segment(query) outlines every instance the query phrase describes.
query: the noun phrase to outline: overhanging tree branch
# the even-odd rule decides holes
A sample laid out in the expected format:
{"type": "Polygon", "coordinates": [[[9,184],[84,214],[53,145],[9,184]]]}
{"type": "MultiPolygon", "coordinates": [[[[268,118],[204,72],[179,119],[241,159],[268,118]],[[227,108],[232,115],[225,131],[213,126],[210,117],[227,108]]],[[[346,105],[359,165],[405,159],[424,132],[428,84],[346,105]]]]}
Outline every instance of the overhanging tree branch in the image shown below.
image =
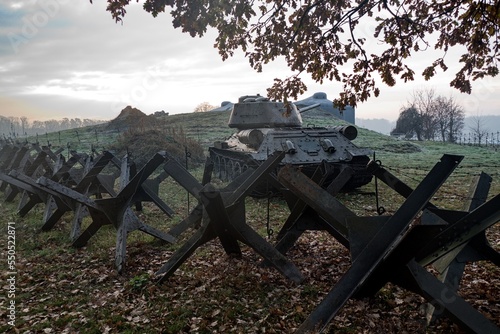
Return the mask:
{"type": "MultiPolygon", "coordinates": [[[[467,49],[459,61],[461,65],[450,85],[463,92],[471,93],[471,80],[497,75],[500,47],[500,0],[483,1],[479,0],[433,1],[407,0],[403,2],[395,0],[306,0],[299,2],[292,0],[145,0],[144,9],[155,16],[170,6],[174,25],[194,36],[202,36],[208,27],[214,27],[219,33],[216,44],[223,59],[233,55],[233,51],[238,48],[244,50],[251,66],[258,71],[262,70],[262,65],[284,55],[290,69],[296,72],[292,80],[276,80],[270,92],[280,96],[296,96],[305,87],[297,74],[307,72],[315,81],[334,80],[344,83],[344,90],[336,100],[340,105],[348,103],[352,105],[365,100],[373,94],[378,95],[379,89],[372,75],[376,71],[387,85],[395,85],[397,76],[405,82],[414,79],[413,64],[404,61],[414,54],[429,49],[431,45],[426,40],[432,34],[437,34],[438,39],[432,48],[444,51],[444,56],[431,62],[422,74],[427,80],[436,75],[438,66],[444,71],[449,67],[443,61],[450,48],[463,47],[467,49]],[[376,15],[377,24],[373,36],[386,47],[369,57],[364,43],[354,37],[364,17],[376,15]],[[253,11],[260,8],[260,16],[253,11]],[[352,64],[352,68],[341,67],[352,64]],[[277,89],[277,83],[284,85],[277,89]],[[347,26],[350,31],[343,30],[347,26]]],[[[107,9],[116,21],[121,21],[131,0],[108,0],[107,9]]]]}

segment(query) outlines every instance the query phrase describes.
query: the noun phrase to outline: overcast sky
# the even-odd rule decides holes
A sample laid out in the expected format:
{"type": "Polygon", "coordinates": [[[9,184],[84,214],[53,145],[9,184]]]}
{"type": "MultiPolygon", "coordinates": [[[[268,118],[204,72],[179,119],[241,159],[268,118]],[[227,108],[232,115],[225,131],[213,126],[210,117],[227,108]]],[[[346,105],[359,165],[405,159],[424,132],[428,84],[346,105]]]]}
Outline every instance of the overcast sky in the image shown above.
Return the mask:
{"type": "MultiPolygon", "coordinates": [[[[112,119],[128,104],[148,114],[161,109],[172,114],[192,112],[197,105],[205,101],[218,107],[225,100],[236,102],[239,96],[259,93],[263,96],[275,77],[285,78],[290,73],[282,63],[277,62],[265,67],[263,73],[255,73],[241,53],[223,63],[213,46],[215,35],[212,31],[203,38],[193,38],[172,27],[170,15],[165,13],[154,18],[133,1],[122,24],[116,24],[106,9],[106,0],[95,0],[93,5],[87,0],[38,0],[26,1],[0,0],[0,116],[26,116],[32,120],[71,118],[112,119]]],[[[453,97],[464,106],[468,115],[500,115],[500,78],[489,78],[473,84],[473,95],[463,95],[449,87],[452,77],[452,69],[427,83],[422,78],[411,84],[400,83],[393,87],[382,86],[381,96],[357,105],[356,116],[362,118],[384,118],[395,121],[401,108],[415,90],[433,89],[440,94],[453,97]]],[[[326,93],[332,100],[342,87],[337,83],[318,84],[306,79],[309,89],[302,99],[320,91],[326,93]]],[[[416,68],[422,60],[430,61],[429,54],[415,59],[416,68]]]]}

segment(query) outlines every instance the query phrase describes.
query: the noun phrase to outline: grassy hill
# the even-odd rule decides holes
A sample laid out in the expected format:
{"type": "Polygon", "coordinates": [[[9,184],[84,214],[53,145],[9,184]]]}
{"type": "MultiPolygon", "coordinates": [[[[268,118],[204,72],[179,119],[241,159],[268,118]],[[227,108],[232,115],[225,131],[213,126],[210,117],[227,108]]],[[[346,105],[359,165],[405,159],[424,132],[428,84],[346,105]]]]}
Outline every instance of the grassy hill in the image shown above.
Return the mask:
{"type": "MultiPolygon", "coordinates": [[[[69,233],[72,216],[69,212],[50,232],[40,232],[40,226],[44,208],[41,204],[23,218],[16,215],[18,198],[12,203],[0,203],[3,217],[0,226],[6,232],[8,221],[16,224],[16,328],[0,323],[0,331],[13,333],[290,333],[294,331],[351,264],[348,251],[325,232],[310,232],[301,237],[288,256],[307,278],[302,285],[292,284],[274,270],[260,266],[260,257],[248,247],[243,247],[243,259],[228,258],[215,239],[201,248],[163,285],[156,285],[152,276],[193,232],[189,231],[174,245],[161,244],[143,233],[131,233],[128,240],[126,273],[118,276],[113,266],[116,230],[110,226],[99,231],[83,249],[75,249],[70,246],[69,233]]],[[[500,193],[500,149],[463,146],[434,142],[414,142],[398,140],[360,127],[358,137],[354,142],[359,146],[372,148],[383,165],[408,184],[415,186],[444,153],[466,156],[459,167],[434,197],[433,203],[444,208],[462,209],[470,182],[482,170],[494,177],[489,197],[500,193]]],[[[458,333],[462,332],[445,317],[426,329],[423,312],[424,300],[416,295],[389,284],[370,299],[349,301],[331,324],[330,330],[340,333],[382,332],[439,333],[458,333]]],[[[49,134],[38,140],[84,152],[112,148],[130,132],[154,132],[167,137],[182,130],[183,136],[200,143],[204,150],[214,141],[224,139],[234,131],[226,126],[229,112],[207,112],[165,116],[154,119],[153,126],[142,126],[136,123],[110,129],[107,124],[49,134]]],[[[500,269],[490,264],[479,262],[467,266],[461,292],[463,297],[500,326],[500,269]]],[[[177,214],[170,219],[150,203],[145,203],[140,219],[165,231],[183,219],[193,206],[193,199],[188,207],[186,191],[169,178],[161,183],[160,196],[177,214]]],[[[266,221],[277,232],[290,212],[280,198],[269,200],[248,198],[245,203],[247,223],[274,244],[276,235],[267,236],[266,221]]],[[[338,195],[338,199],[360,216],[377,215],[373,182],[354,192],[338,195]]],[[[403,199],[385,186],[379,184],[379,202],[389,214],[398,209],[403,199]]],[[[303,123],[318,126],[339,125],[339,121],[321,114],[306,113],[303,123]]],[[[498,223],[488,231],[488,237],[496,249],[500,249],[500,228],[498,223]]],[[[189,171],[200,180],[203,166],[193,166],[189,171]]],[[[1,299],[0,318],[7,318],[5,299],[1,299]]],[[[143,147],[151,144],[145,136],[140,139],[143,147]]],[[[1,247],[2,259],[6,259],[7,248],[1,247]]],[[[6,245],[7,233],[3,232],[1,244],[6,245]]],[[[2,279],[6,280],[7,270],[2,267],[2,279]]]]}

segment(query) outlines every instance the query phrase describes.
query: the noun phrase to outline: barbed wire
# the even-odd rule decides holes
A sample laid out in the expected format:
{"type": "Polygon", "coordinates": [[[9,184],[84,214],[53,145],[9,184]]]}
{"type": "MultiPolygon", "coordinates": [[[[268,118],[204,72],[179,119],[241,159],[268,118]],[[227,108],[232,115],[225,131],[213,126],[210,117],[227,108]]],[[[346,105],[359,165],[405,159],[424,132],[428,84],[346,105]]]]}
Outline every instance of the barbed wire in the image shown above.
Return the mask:
{"type": "MultiPolygon", "coordinates": [[[[417,170],[411,174],[406,171],[411,168],[407,167],[403,168],[393,167],[383,165],[384,168],[389,171],[394,172],[398,178],[410,180],[418,184],[422,181],[422,178],[426,176],[427,172],[423,170],[417,170]],[[415,173],[416,174],[423,177],[421,178],[415,177],[415,173]]],[[[456,187],[452,190],[448,190],[449,186],[447,187],[446,182],[439,190],[438,195],[433,196],[433,200],[443,200],[451,198],[457,198],[464,201],[469,201],[473,199],[470,195],[462,194],[456,192],[456,187]]],[[[459,171],[455,170],[455,171],[450,177],[451,179],[465,176],[469,176],[473,177],[478,175],[478,172],[471,172],[459,171]]],[[[481,168],[488,167],[500,169],[500,165],[492,165],[486,166],[483,165],[474,167],[481,168]]],[[[486,173],[491,176],[496,176],[500,175],[500,172],[494,172],[492,173],[486,173]]],[[[459,166],[459,168],[473,168],[470,166],[459,166]]],[[[489,195],[488,198],[495,196],[493,195],[489,195]]]]}
{"type": "MultiPolygon", "coordinates": [[[[490,175],[498,175],[500,172],[500,165],[489,165],[480,164],[476,165],[466,165],[458,166],[452,175],[477,175],[477,172],[470,172],[464,171],[465,168],[469,169],[475,169],[488,170],[492,171],[490,175]]],[[[405,166],[404,168],[398,167],[394,167],[383,165],[385,169],[393,171],[406,176],[409,178],[413,178],[409,175],[408,170],[412,170],[412,174],[415,175],[415,174],[425,176],[428,171],[423,169],[422,170],[422,166],[405,166]]],[[[413,180],[419,181],[417,178],[413,180]]]]}

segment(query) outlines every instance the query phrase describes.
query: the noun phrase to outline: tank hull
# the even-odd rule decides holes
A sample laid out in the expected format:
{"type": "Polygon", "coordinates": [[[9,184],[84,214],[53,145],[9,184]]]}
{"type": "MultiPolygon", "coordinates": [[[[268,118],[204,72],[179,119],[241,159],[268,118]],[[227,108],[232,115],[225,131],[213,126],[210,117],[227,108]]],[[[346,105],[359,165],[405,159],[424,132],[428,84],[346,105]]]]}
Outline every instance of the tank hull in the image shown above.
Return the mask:
{"type": "MultiPolygon", "coordinates": [[[[269,155],[276,151],[285,151],[286,155],[279,166],[283,166],[288,164],[299,167],[306,175],[311,176],[322,163],[328,164],[333,172],[325,183],[326,187],[346,166],[354,169],[354,174],[342,190],[347,191],[363,186],[371,181],[372,175],[367,172],[366,168],[373,150],[358,148],[337,128],[308,128],[296,127],[294,128],[264,128],[240,131],[226,141],[217,143],[209,149],[211,158],[214,163],[215,176],[224,181],[231,181],[250,167],[257,165],[266,160],[269,155]]],[[[353,127],[350,127],[351,139],[353,127]]]]}

